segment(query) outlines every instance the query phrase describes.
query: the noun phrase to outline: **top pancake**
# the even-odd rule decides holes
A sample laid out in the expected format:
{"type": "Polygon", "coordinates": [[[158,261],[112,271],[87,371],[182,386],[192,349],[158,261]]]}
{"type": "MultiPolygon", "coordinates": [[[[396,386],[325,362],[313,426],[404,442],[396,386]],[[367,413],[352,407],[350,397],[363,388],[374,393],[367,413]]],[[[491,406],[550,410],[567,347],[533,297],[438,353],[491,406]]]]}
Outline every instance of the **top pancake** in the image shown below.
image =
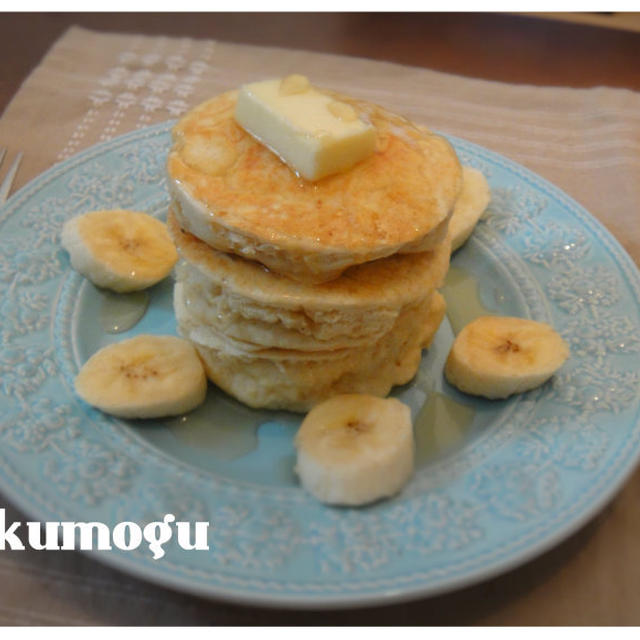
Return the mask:
{"type": "Polygon", "coordinates": [[[233,117],[237,94],[234,90],[197,106],[173,128],[173,146],[168,159],[169,185],[182,226],[214,248],[258,261],[278,273],[303,282],[317,283],[334,279],[347,267],[398,253],[425,251],[434,248],[446,235],[448,219],[461,187],[461,169],[454,150],[444,138],[417,128],[408,121],[377,106],[332,93],[336,99],[351,104],[363,119],[370,121],[377,129],[377,145],[375,153],[348,171],[312,182],[300,178],[274,154],[242,129],[233,117]]]}

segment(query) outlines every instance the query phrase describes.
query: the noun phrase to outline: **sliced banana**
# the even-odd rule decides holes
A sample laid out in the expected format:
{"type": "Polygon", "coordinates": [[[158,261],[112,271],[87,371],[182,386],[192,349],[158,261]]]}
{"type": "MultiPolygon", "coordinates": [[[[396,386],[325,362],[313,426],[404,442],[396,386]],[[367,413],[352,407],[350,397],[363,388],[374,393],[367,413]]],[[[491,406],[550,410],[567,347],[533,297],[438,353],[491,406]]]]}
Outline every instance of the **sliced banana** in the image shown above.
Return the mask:
{"type": "Polygon", "coordinates": [[[455,205],[454,210],[449,222],[449,233],[451,237],[452,245],[451,252],[455,251],[467,241],[479,219],[484,212],[490,201],[490,190],[486,179],[481,172],[472,167],[463,166],[463,187],[455,205]]]}
{"type": "Polygon", "coordinates": [[[450,351],[445,367],[445,376],[450,383],[464,392],[489,398],[505,398],[510,395],[532,389],[544,383],[559,369],[569,356],[569,349],[566,343],[550,325],[527,319],[512,317],[482,316],[464,327],[457,336],[450,351]]]}
{"type": "Polygon", "coordinates": [[[98,286],[121,292],[135,291],[149,287],[163,279],[169,274],[178,258],[176,248],[164,224],[148,214],[125,210],[101,210],[87,213],[68,220],[63,227],[61,238],[62,246],[68,251],[73,267],[98,286]]]}
{"type": "Polygon", "coordinates": [[[397,493],[412,475],[414,460],[414,447],[410,408],[394,398],[385,399],[363,394],[348,394],[336,396],[315,406],[306,416],[295,438],[297,453],[296,471],[304,488],[323,503],[346,505],[362,505],[397,493]]]}
{"type": "Polygon", "coordinates": [[[185,340],[172,336],[139,335],[135,337],[100,349],[83,365],[75,380],[75,389],[79,396],[91,405],[115,416],[127,418],[151,418],[178,415],[192,410],[205,400],[207,384],[203,366],[193,346],[185,340]]]}

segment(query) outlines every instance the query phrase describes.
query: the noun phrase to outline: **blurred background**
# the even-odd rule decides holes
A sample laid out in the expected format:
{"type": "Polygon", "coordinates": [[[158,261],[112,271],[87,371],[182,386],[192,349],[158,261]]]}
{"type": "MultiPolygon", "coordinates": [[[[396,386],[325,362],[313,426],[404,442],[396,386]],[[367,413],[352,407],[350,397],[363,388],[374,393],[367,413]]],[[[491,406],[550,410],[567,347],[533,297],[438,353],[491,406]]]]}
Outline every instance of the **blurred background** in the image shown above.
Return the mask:
{"type": "Polygon", "coordinates": [[[640,13],[564,13],[542,14],[482,13],[105,13],[3,13],[0,22],[0,112],[53,42],[72,24],[96,30],[216,39],[224,41],[293,48],[363,57],[412,65],[472,77],[526,84],[579,87],[602,85],[640,90],[640,13]]]}

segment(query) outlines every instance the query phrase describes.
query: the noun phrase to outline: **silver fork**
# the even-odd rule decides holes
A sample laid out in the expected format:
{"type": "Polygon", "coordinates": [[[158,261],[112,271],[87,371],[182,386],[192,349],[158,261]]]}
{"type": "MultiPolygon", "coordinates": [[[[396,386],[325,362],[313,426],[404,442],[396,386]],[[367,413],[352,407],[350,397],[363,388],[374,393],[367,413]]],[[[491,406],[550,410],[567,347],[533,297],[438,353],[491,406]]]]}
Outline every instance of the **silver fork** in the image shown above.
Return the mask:
{"type": "MultiPolygon", "coordinates": [[[[12,184],[23,156],[22,152],[18,152],[11,167],[9,168],[3,181],[0,186],[0,205],[6,201],[10,192],[12,184]]],[[[0,167],[2,164],[7,151],[3,147],[0,151],[0,167]]]]}

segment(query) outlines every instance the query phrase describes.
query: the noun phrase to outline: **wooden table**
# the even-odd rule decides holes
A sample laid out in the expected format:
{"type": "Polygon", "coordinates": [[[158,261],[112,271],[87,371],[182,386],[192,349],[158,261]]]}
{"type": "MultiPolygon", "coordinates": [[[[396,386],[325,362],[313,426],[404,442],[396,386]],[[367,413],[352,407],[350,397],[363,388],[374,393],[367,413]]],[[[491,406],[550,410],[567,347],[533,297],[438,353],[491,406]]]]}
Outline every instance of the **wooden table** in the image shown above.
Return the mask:
{"type": "MultiPolygon", "coordinates": [[[[0,20],[0,111],[4,109],[19,86],[55,40],[72,24],[98,30],[198,37],[265,45],[273,45],[374,58],[469,76],[515,83],[580,87],[603,85],[640,90],[640,34],[513,15],[489,14],[119,14],[44,13],[38,14],[3,14],[0,20]]],[[[565,542],[535,560],[500,577],[454,593],[417,602],[375,609],[328,612],[285,612],[220,605],[210,621],[243,624],[442,624],[547,625],[570,624],[640,624],[640,552],[633,551],[640,543],[634,536],[640,529],[640,476],[638,472],[603,512],[565,542]],[[583,579],[587,567],[590,575],[611,585],[611,598],[594,600],[594,587],[583,579]],[[619,552],[613,555],[608,547],[612,538],[619,542],[619,552]]],[[[200,601],[193,606],[199,611],[214,606],[200,601]]],[[[141,623],[154,624],[141,613],[141,623]]]]}
{"type": "Polygon", "coordinates": [[[23,80],[67,27],[74,24],[97,30],[198,37],[255,44],[281,46],[365,57],[424,67],[467,76],[516,83],[579,87],[602,85],[640,90],[640,37],[639,33],[512,15],[479,13],[474,14],[426,13],[419,14],[353,13],[291,14],[287,13],[251,14],[213,13],[209,14],[85,13],[37,13],[33,14],[3,14],[0,23],[0,112],[4,108],[23,80]]]}

